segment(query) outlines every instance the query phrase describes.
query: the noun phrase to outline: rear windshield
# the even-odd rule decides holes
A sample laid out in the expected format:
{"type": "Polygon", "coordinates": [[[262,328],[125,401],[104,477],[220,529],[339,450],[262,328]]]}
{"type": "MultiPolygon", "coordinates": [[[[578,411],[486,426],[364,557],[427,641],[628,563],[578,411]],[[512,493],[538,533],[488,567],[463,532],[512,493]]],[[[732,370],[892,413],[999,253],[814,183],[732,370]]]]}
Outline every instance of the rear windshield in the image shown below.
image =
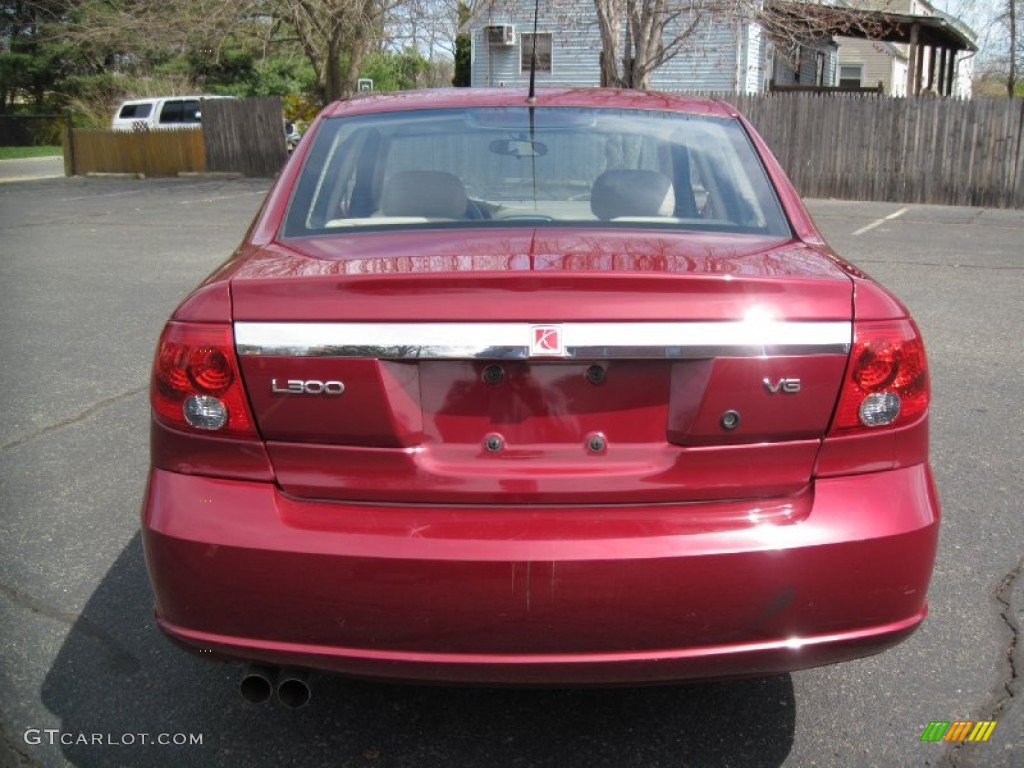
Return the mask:
{"type": "Polygon", "coordinates": [[[738,121],[667,111],[525,107],[403,111],[327,119],[320,126],[293,194],[283,234],[292,237],[370,229],[511,226],[650,227],[790,236],[789,227],[759,158],[738,121]]]}

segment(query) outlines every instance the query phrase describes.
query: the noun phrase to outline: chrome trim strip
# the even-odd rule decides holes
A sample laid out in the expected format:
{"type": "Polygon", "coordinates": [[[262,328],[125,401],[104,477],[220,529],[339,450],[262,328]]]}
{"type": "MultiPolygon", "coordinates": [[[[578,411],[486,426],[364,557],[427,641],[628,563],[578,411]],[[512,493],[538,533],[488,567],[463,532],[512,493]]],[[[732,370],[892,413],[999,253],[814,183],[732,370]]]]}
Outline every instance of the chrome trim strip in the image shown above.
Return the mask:
{"type": "Polygon", "coordinates": [[[551,325],[561,328],[565,356],[530,355],[531,323],[375,323],[235,322],[234,331],[238,354],[245,356],[349,357],[388,359],[532,359],[536,360],[583,359],[678,359],[827,354],[845,354],[850,351],[852,323],[844,321],[760,321],[597,323],[575,322],[551,325]]]}

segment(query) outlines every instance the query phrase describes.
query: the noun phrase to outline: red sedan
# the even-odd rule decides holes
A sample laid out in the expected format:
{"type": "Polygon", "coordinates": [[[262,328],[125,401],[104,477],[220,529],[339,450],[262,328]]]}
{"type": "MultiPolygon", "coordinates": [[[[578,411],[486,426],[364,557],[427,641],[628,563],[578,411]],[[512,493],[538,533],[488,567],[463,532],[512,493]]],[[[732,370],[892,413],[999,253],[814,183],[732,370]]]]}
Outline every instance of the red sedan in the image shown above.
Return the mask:
{"type": "Polygon", "coordinates": [[[152,468],[141,517],[159,627],[188,647],[273,665],[406,680],[526,684],[640,683],[781,672],[873,654],[904,640],[922,621],[937,542],[939,507],[928,464],[928,373],[922,339],[906,309],[892,295],[828,248],[763,140],[731,106],[717,101],[609,90],[520,91],[469,89],[370,97],[332,105],[320,116],[279,178],[238,251],[179,306],[160,338],[152,376],[152,468]]]}

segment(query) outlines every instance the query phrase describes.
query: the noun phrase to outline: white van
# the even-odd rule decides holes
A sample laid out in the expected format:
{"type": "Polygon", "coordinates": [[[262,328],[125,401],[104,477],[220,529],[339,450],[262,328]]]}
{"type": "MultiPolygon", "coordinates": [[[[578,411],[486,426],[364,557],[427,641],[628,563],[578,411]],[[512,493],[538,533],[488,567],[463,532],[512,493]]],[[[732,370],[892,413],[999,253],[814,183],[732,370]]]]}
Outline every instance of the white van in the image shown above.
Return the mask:
{"type": "Polygon", "coordinates": [[[139,130],[143,129],[158,130],[199,124],[201,120],[201,102],[205,99],[233,99],[233,96],[173,96],[144,98],[124,101],[118,108],[113,118],[111,126],[113,130],[139,130]]]}

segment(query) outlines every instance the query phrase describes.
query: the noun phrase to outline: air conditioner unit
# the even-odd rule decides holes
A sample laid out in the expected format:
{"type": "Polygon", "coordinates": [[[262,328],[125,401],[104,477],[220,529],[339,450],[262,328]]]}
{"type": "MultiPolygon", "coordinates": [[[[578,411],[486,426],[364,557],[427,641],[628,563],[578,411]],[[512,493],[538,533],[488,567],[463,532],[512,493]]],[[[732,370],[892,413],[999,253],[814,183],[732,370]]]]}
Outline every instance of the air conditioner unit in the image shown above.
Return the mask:
{"type": "Polygon", "coordinates": [[[494,46],[511,46],[515,44],[515,32],[514,25],[510,24],[499,24],[495,25],[486,26],[485,30],[488,44],[494,46]]]}

